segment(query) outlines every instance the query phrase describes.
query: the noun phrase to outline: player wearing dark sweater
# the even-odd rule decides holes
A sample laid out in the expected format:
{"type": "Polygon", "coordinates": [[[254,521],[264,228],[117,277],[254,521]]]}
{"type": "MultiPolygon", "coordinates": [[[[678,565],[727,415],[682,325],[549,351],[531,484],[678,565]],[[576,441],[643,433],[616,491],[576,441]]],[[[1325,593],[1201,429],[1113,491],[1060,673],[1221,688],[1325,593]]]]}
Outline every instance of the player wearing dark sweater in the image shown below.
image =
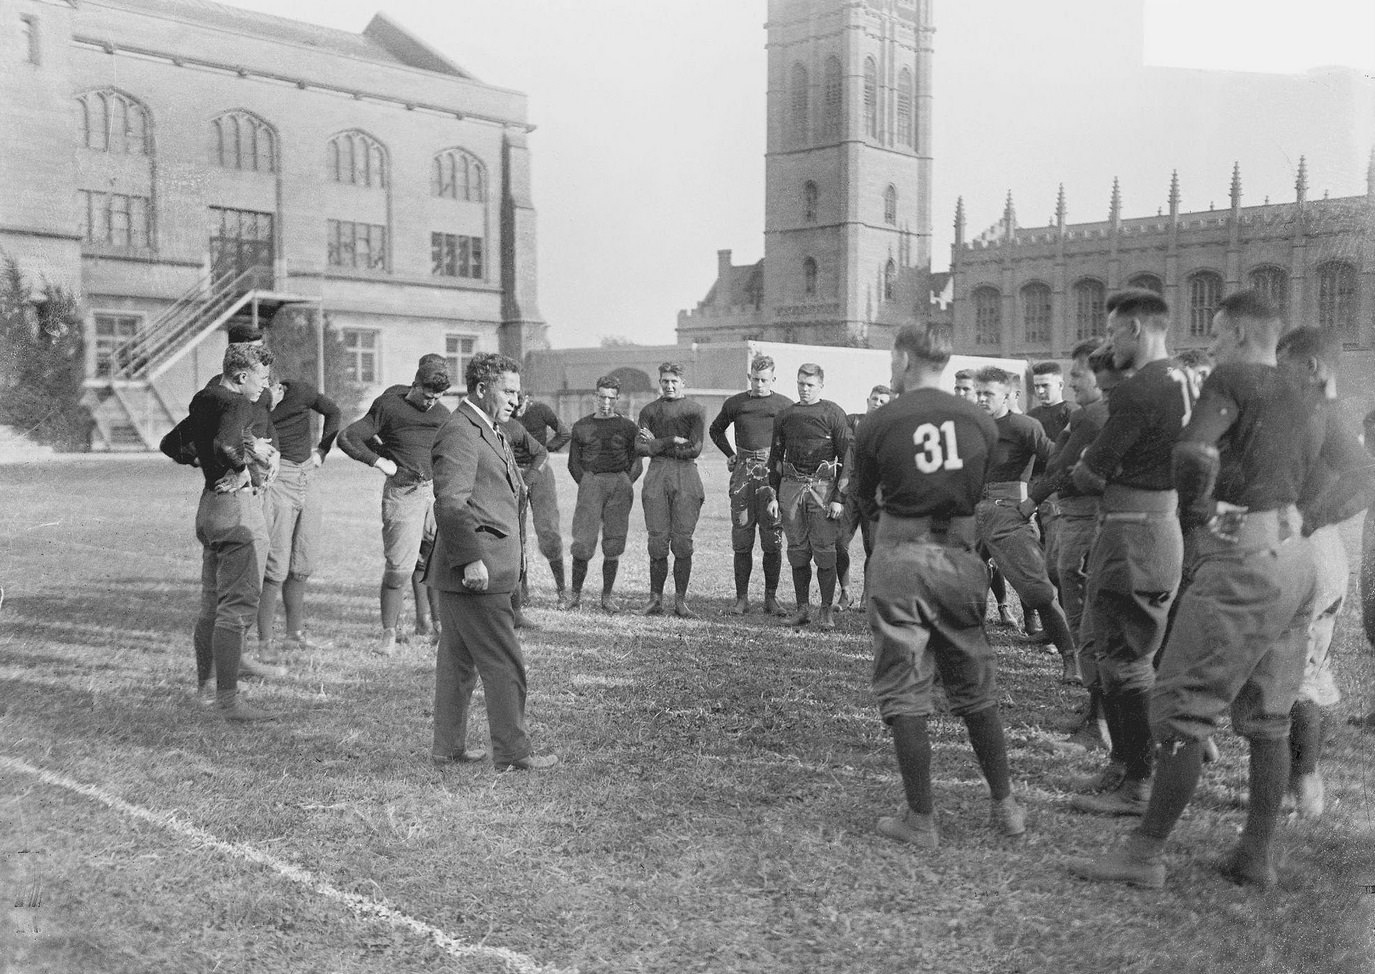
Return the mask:
{"type": "Polygon", "coordinates": [[[1012,796],[1005,738],[999,714],[994,657],[982,627],[989,578],[975,549],[975,513],[998,436],[994,422],[979,408],[940,389],[952,345],[949,325],[905,326],[894,339],[892,389],[899,396],[861,424],[854,449],[854,490],[862,504],[881,506],[868,608],[875,656],[872,682],[882,718],[891,730],[906,799],[898,815],[878,819],[879,834],[923,848],[935,848],[939,842],[932,792],[928,717],[936,711],[932,688],[939,674],[947,709],[962,718],[991,793],[990,822],[999,835],[1014,837],[1025,832],[1024,814],[1012,796]]]}
{"type": "Polygon", "coordinates": [[[668,555],[674,555],[675,614],[685,619],[697,616],[687,605],[686,596],[692,571],[693,537],[705,495],[696,463],[705,439],[705,412],[699,403],[686,397],[682,365],[666,361],[659,368],[660,398],[648,404],[640,413],[636,444],[637,454],[651,458],[641,495],[647,532],[650,564],[650,599],[641,612],[646,615],[661,615],[663,592],[668,574],[668,555]]]}
{"type": "MultiPolygon", "coordinates": [[[[566,597],[565,567],[556,487],[553,471],[545,461],[537,466],[522,468],[527,490],[526,510],[532,515],[536,537],[541,555],[547,560],[555,583],[558,604],[562,607],[566,597]]],[[[570,430],[549,405],[533,401],[528,393],[523,395],[514,417],[548,454],[556,453],[569,442],[570,430]]],[[[529,602],[526,575],[522,572],[521,601],[529,602]]]]}
{"type": "MultiPolygon", "coordinates": [[[[1316,585],[1312,546],[1303,535],[1303,518],[1296,506],[1319,463],[1338,470],[1337,443],[1329,439],[1326,416],[1276,364],[1276,344],[1282,325],[1277,311],[1255,291],[1243,291],[1223,299],[1213,322],[1216,368],[1205,381],[1198,401],[1173,453],[1181,515],[1198,553],[1190,585],[1184,591],[1150,700],[1150,721],[1157,761],[1154,784],[1140,824],[1121,845],[1093,860],[1072,864],[1072,871],[1085,878],[1159,888],[1164,883],[1163,846],[1193,795],[1201,773],[1203,742],[1215,732],[1229,708],[1232,728],[1249,741],[1250,767],[1246,822],[1238,843],[1220,867],[1233,882],[1269,887],[1277,882],[1270,846],[1290,771],[1290,714],[1302,681],[1316,585]]],[[[1339,476],[1311,502],[1314,510],[1337,510],[1368,478],[1359,466],[1339,476]]]]}
{"type": "Polygon", "coordinates": [[[799,368],[797,379],[799,401],[782,411],[775,422],[769,461],[770,479],[777,498],[769,503],[769,514],[781,516],[788,543],[788,559],[791,566],[797,602],[796,614],[788,621],[798,627],[812,622],[809,595],[813,560],[816,565],[821,606],[816,621],[819,628],[834,629],[833,604],[837,580],[836,553],[848,476],[844,467],[852,437],[846,413],[836,403],[819,398],[824,385],[824,369],[809,362],[799,368]]]}
{"type": "Polygon", "coordinates": [[[727,458],[727,467],[731,474],[729,492],[731,507],[732,541],[736,598],[730,613],[741,616],[749,610],[748,587],[752,569],[752,553],[756,528],[759,536],[765,585],[764,612],[774,615],[780,611],[776,596],[781,571],[782,527],[779,518],[768,513],[768,503],[775,496],[769,482],[768,458],[776,416],[793,401],[772,389],[775,378],[775,366],[772,357],[760,355],[752,361],[749,376],[750,390],[728,397],[709,430],[712,440],[727,458]],[[726,435],[731,426],[734,430],[734,446],[726,435]]]}
{"type": "Polygon", "coordinates": [[[568,470],[578,487],[573,523],[571,594],[565,607],[571,610],[580,607],[582,589],[600,531],[603,552],[601,608],[612,615],[620,610],[613,594],[620,556],[624,552],[633,497],[633,484],[642,472],[642,461],[635,448],[638,429],[634,422],[615,411],[621,390],[619,380],[609,376],[598,379],[596,391],[596,411],[574,423],[569,443],[568,470]]]}
{"type": "Polygon", "coordinates": [[[270,663],[286,663],[286,652],[324,648],[305,637],[304,591],[314,567],[322,516],[318,472],[339,433],[341,422],[340,408],[308,382],[294,380],[276,382],[261,399],[272,398],[270,418],[282,454],[277,477],[268,486],[266,501],[269,548],[257,623],[260,660],[270,663]],[[285,607],[287,638],[279,653],[274,651],[273,624],[279,600],[285,607]],[[312,414],[323,417],[323,429],[318,442],[313,439],[312,414]]]}
{"type": "Polygon", "coordinates": [[[437,432],[447,420],[451,412],[438,401],[450,384],[446,364],[440,355],[423,356],[412,386],[392,386],[374,401],[366,414],[341,432],[337,440],[343,453],[382,472],[386,477],[382,498],[382,532],[385,564],[380,593],[382,639],[374,653],[390,657],[395,651],[404,585],[410,578],[416,605],[417,633],[436,634],[431,620],[439,618],[434,611],[437,601],[422,583],[421,553],[434,536],[434,499],[431,452],[437,432]]]}

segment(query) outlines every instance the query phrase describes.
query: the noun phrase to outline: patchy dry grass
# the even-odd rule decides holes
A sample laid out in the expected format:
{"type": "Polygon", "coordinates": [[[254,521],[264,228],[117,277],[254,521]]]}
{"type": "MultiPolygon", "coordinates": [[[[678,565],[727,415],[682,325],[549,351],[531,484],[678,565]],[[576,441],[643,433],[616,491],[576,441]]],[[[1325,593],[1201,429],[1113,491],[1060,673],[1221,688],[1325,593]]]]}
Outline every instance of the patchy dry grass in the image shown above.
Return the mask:
{"type": "MultiPolygon", "coordinates": [[[[934,724],[943,849],[925,857],[873,835],[873,818],[900,803],[900,784],[868,691],[869,647],[862,619],[849,613],[831,639],[790,631],[774,620],[720,616],[732,595],[723,466],[704,463],[709,499],[698,535],[694,623],[554,611],[545,568],[534,568],[540,630],[527,635],[533,733],[565,762],[552,774],[496,776],[489,768],[439,773],[428,764],[432,659],[416,644],[390,662],[375,659],[379,486],[368,472],[339,458],[328,465],[329,524],[324,565],[309,593],[315,631],[336,645],[303,662],[291,680],[251,691],[288,718],[266,730],[230,728],[195,703],[190,628],[196,608],[199,552],[192,536],[196,478],[159,461],[92,461],[0,469],[0,582],[7,590],[0,631],[0,943],[13,970],[28,972],[375,972],[448,970],[990,972],[1160,971],[1361,972],[1372,966],[1372,883],[1371,740],[1343,721],[1370,706],[1375,667],[1349,611],[1340,630],[1340,668],[1349,700],[1337,709],[1326,761],[1331,811],[1319,824],[1285,822],[1281,887],[1265,895],[1228,886],[1210,867],[1243,821],[1244,744],[1229,737],[1173,842],[1167,889],[1153,892],[1091,886],[1066,875],[1064,856],[1101,849],[1124,826],[1072,813],[1052,780],[1094,762],[1054,732],[1076,698],[1055,683],[1051,658],[998,641],[1014,772],[1032,820],[1028,838],[1008,844],[987,831],[985,791],[957,721],[934,724]],[[453,938],[444,944],[236,855],[249,848],[311,874],[313,882],[390,907],[453,938]],[[61,785],[73,781],[213,836],[145,821],[61,785]]],[[[644,591],[646,569],[638,508],[620,587],[630,604],[644,591]]],[[[572,512],[571,484],[560,471],[565,525],[572,512]]]]}

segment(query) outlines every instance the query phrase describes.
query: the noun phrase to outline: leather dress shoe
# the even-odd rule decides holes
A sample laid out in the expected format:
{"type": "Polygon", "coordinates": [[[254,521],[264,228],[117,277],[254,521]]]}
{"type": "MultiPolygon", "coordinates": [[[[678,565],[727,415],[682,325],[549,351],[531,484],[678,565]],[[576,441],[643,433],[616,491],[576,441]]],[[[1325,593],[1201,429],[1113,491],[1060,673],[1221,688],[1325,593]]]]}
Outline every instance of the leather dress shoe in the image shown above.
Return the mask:
{"type": "Polygon", "coordinates": [[[516,770],[523,771],[530,771],[547,770],[558,764],[558,757],[554,755],[536,755],[532,754],[525,757],[505,762],[495,762],[495,769],[500,772],[516,770]]]}

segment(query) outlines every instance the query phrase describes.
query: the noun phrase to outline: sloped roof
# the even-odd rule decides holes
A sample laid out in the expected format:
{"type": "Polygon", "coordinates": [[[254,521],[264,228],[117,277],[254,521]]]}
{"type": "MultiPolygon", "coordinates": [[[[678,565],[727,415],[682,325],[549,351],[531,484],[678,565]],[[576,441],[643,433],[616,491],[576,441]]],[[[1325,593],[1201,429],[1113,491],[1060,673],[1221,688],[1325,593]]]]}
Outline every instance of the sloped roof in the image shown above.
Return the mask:
{"type": "Polygon", "coordinates": [[[760,307],[763,299],[763,269],[764,261],[761,259],[754,264],[738,266],[733,265],[719,277],[701,303],[703,306],[726,307],[736,307],[745,306],[760,307]]]}
{"type": "Polygon", "coordinates": [[[362,34],[239,8],[206,0],[101,0],[100,5],[128,9],[157,17],[255,36],[270,40],[316,48],[339,55],[377,62],[401,65],[467,78],[473,76],[440,55],[418,38],[379,14],[362,34]]]}

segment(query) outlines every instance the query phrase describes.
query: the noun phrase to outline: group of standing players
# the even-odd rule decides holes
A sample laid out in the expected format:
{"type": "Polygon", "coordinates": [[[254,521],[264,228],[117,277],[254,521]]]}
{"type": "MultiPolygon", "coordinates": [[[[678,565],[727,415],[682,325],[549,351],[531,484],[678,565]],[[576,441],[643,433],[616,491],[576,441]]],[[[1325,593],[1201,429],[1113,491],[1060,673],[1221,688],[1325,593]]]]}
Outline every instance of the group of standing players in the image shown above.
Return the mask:
{"type": "MultiPolygon", "coordinates": [[[[1368,506],[1375,495],[1375,465],[1330,404],[1340,345],[1318,329],[1283,330],[1279,314],[1262,296],[1246,290],[1224,299],[1214,321],[1213,363],[1170,356],[1168,306],[1155,291],[1129,290],[1110,296],[1106,341],[1077,346],[1069,379],[1075,405],[1060,400],[1060,367],[1046,362],[1032,371],[1041,406],[1024,416],[1015,404],[1022,377],[991,367],[957,375],[953,393],[945,387],[952,338],[946,325],[908,325],[894,339],[891,384],[872,388],[866,415],[851,416],[821,395],[826,375],[818,364],[801,366],[795,402],[774,391],[775,363],[763,356],[751,363],[748,390],[728,399],[708,430],[702,406],[686,396],[681,365],[660,366],[660,395],[633,421],[615,411],[621,390],[614,376],[597,381],[595,412],[568,428],[538,402],[499,424],[519,472],[522,541],[527,503],[563,609],[576,610],[599,536],[603,555],[600,609],[618,613],[614,588],[638,479],[648,539],[650,594],[642,614],[697,617],[688,602],[694,533],[705,495],[695,462],[708,435],[728,458],[736,616],[748,613],[755,536],[762,553],[764,612],[825,631],[857,600],[866,610],[875,649],[873,688],[894,742],[906,802],[876,825],[884,836],[929,849],[938,844],[927,724],[940,686],[947,710],[961,718],[990,789],[992,829],[1012,838],[1027,828],[1013,788],[984,616],[991,582],[1012,585],[1027,616],[1023,641],[1051,643],[1063,658],[1062,678],[1089,689],[1082,736],[1105,739],[1109,757],[1097,773],[1069,783],[1078,811],[1141,818],[1123,843],[1070,869],[1085,878],[1160,887],[1163,845],[1193,794],[1224,711],[1251,746],[1247,826],[1222,869],[1239,883],[1274,884],[1271,839],[1286,792],[1304,815],[1321,815],[1324,797],[1317,765],[1323,708],[1337,699],[1326,654],[1348,578],[1335,526],[1368,506]],[[566,443],[576,491],[570,581],[565,578],[555,487],[546,456],[566,443]],[[866,553],[862,595],[852,597],[848,548],[858,530],[866,553]],[[790,610],[777,597],[785,546],[796,600],[790,610]],[[675,598],[664,604],[671,566],[675,598]],[[820,604],[810,602],[814,568],[820,604]]],[[[418,631],[439,642],[439,615],[422,583],[435,532],[432,450],[450,411],[439,400],[450,384],[444,358],[426,355],[412,385],[389,388],[337,439],[346,454],[384,473],[380,655],[395,652],[404,588],[414,586],[418,631]]],[[[292,545],[310,533],[309,480],[339,427],[337,410],[313,389],[284,385],[265,407],[279,435],[310,408],[325,415],[325,436],[272,483],[301,482],[294,521],[273,531],[277,580],[288,606],[287,644],[309,648],[299,601],[309,566],[292,545]]],[[[221,631],[244,626],[214,595],[222,559],[203,511],[207,592],[196,640],[203,690],[220,658],[221,631]]],[[[236,343],[226,356],[226,389],[247,396],[271,355],[236,343]]],[[[260,668],[276,665],[270,571],[258,609],[260,668]]],[[[264,717],[235,698],[221,670],[218,700],[232,721],[264,717]]],[[[514,626],[523,625],[524,563],[510,598],[514,626]]],[[[236,495],[215,488],[224,471],[206,469],[207,496],[236,495]]],[[[507,767],[546,768],[553,758],[509,761],[507,767]]]]}

